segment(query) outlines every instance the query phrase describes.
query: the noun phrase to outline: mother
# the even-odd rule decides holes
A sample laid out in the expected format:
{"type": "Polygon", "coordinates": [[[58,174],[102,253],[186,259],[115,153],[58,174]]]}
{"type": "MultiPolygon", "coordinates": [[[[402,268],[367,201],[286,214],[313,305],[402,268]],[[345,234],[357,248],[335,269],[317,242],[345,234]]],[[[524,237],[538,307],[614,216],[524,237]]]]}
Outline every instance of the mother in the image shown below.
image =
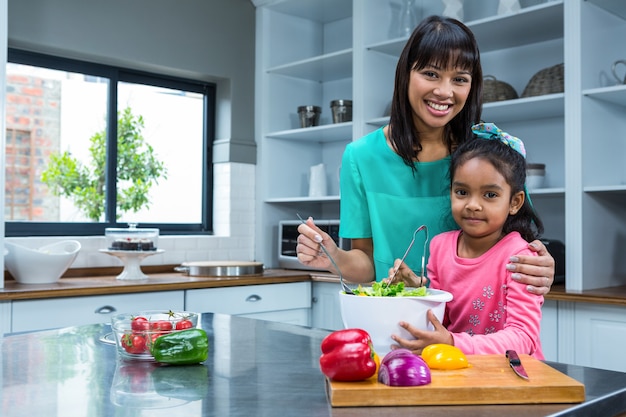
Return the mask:
{"type": "MultiPolygon", "coordinates": [[[[340,250],[330,236],[317,227],[311,217],[299,229],[297,255],[301,264],[333,271],[331,263],[320,251],[319,244],[323,243],[337,264],[346,280],[363,283],[386,278],[395,266],[394,261],[404,253],[416,228],[425,223],[431,236],[457,228],[450,211],[449,178],[450,153],[460,144],[472,138],[471,126],[481,121],[482,97],[482,71],[477,43],[470,29],[455,19],[433,16],[422,21],[415,29],[401,53],[396,69],[394,90],[389,124],[349,144],[343,154],[340,184],[341,196],[340,219],[340,237],[352,239],[352,250],[340,250]]],[[[548,294],[554,278],[554,261],[542,243],[536,240],[528,246],[540,256],[516,256],[504,267],[514,272],[513,278],[527,284],[529,293],[548,294]]],[[[405,261],[411,270],[421,271],[421,250],[411,250],[405,261]]]]}

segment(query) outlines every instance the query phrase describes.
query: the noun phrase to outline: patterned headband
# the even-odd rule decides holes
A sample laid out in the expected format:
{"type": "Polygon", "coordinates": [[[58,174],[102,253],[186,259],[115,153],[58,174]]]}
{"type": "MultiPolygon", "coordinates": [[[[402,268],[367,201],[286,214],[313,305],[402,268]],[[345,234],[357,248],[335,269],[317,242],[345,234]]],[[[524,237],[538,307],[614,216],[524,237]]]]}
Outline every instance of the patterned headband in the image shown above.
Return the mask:
{"type": "MultiPolygon", "coordinates": [[[[496,139],[507,145],[519,153],[526,159],[526,151],[523,143],[520,139],[509,134],[503,131],[494,124],[492,123],[480,123],[475,125],[471,128],[474,134],[479,137],[485,139],[496,139]]],[[[530,194],[526,185],[524,185],[524,191],[529,204],[532,210],[535,211],[534,206],[530,197],[530,194]]]]}
{"type": "Polygon", "coordinates": [[[494,124],[492,123],[480,123],[475,125],[471,128],[474,134],[479,137],[485,139],[496,139],[507,145],[518,152],[526,159],[526,151],[523,143],[520,139],[509,134],[503,131],[494,124]]]}

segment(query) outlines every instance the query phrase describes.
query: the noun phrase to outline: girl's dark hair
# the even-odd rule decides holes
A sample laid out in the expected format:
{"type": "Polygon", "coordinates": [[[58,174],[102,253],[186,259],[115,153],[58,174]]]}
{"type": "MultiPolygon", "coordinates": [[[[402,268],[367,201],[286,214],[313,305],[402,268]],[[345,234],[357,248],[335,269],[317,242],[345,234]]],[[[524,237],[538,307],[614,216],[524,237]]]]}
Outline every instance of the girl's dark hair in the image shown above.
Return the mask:
{"type": "Polygon", "coordinates": [[[428,65],[434,65],[444,68],[458,67],[471,72],[472,80],[470,92],[466,104],[459,114],[445,127],[444,139],[451,153],[457,145],[472,137],[471,126],[480,122],[482,103],[482,94],[483,78],[479,50],[475,37],[469,28],[456,19],[438,16],[430,16],[422,21],[415,29],[406,44],[401,54],[396,68],[394,90],[391,107],[390,126],[390,139],[399,155],[409,167],[415,169],[413,160],[421,149],[420,138],[413,122],[413,113],[408,96],[408,89],[411,72],[422,69],[428,65]]]}
{"type": "MultiPolygon", "coordinates": [[[[525,191],[526,169],[526,162],[523,156],[508,145],[496,139],[474,138],[460,145],[452,155],[450,170],[450,180],[454,180],[454,174],[459,166],[473,158],[481,158],[491,163],[504,178],[511,188],[512,195],[520,191],[525,191]]],[[[539,238],[544,229],[543,224],[531,204],[527,194],[523,205],[515,215],[509,215],[503,227],[503,233],[507,234],[513,231],[519,232],[524,239],[529,242],[539,238]]]]}

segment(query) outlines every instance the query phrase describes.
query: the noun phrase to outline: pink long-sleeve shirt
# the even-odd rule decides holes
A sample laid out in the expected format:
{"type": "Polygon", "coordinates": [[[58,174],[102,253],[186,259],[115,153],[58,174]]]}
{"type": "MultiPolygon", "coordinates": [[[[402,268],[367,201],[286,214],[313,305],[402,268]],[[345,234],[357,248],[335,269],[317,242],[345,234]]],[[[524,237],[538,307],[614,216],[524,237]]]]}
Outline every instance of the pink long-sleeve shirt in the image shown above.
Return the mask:
{"type": "Polygon", "coordinates": [[[540,336],[541,308],[544,298],[528,292],[525,285],[510,278],[512,273],[504,268],[512,255],[537,255],[527,247],[528,243],[516,232],[509,233],[484,254],[476,258],[462,258],[457,255],[457,244],[461,231],[457,230],[440,234],[434,237],[430,245],[430,256],[427,269],[431,288],[446,290],[453,294],[453,300],[447,303],[444,324],[453,336],[454,344],[467,354],[504,354],[507,349],[514,349],[520,354],[528,354],[540,360],[544,359],[541,347],[540,336]]]}

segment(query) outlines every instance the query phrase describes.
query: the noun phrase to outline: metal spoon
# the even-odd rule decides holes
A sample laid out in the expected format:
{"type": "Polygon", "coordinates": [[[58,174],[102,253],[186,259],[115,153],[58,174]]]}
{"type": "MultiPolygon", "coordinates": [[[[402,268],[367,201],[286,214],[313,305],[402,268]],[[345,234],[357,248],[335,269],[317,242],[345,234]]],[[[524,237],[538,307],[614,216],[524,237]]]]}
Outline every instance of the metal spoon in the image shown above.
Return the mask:
{"type": "Polygon", "coordinates": [[[398,267],[394,272],[394,273],[389,281],[389,284],[393,283],[394,280],[398,272],[401,265],[405,260],[413,245],[415,241],[416,236],[419,231],[424,230],[426,235],[421,261],[420,284],[423,282],[424,278],[425,261],[426,249],[427,251],[428,234],[427,225],[422,225],[414,231],[412,239],[402,258],[400,263],[398,267]]]}
{"type": "MultiPolygon", "coordinates": [[[[347,284],[343,281],[343,276],[338,266],[333,258],[329,253],[323,244],[320,242],[319,244],[326,257],[328,258],[336,270],[339,276],[341,286],[345,293],[350,295],[354,295],[354,293],[347,284]]],[[[303,224],[307,224],[297,212],[296,214],[297,216],[303,224]]]]}

